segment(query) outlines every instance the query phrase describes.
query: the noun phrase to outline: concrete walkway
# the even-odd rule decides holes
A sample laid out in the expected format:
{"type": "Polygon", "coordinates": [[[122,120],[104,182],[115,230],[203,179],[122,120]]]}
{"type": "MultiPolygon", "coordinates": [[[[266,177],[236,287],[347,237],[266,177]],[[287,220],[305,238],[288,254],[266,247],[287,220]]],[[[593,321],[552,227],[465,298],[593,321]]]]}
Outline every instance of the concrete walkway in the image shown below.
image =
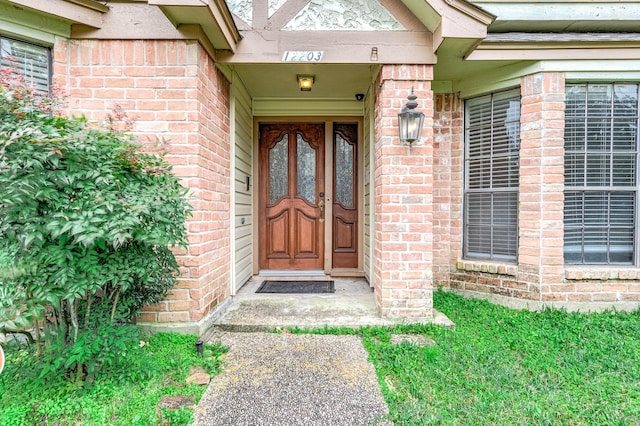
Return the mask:
{"type": "Polygon", "coordinates": [[[388,413],[388,408],[382,396],[373,366],[367,360],[368,355],[357,336],[271,334],[267,333],[233,333],[223,332],[213,337],[230,348],[224,359],[225,369],[214,377],[195,411],[195,425],[239,426],[320,425],[350,426],[365,425],[392,425],[384,418],[388,413]]]}
{"type": "MultiPolygon", "coordinates": [[[[382,396],[373,365],[367,361],[368,355],[358,336],[272,334],[267,332],[278,328],[293,327],[318,328],[326,326],[347,327],[374,326],[391,326],[405,321],[381,318],[376,309],[373,291],[364,279],[335,279],[335,294],[260,294],[254,293],[264,278],[256,277],[241,288],[217,320],[211,334],[203,337],[210,341],[220,341],[230,349],[225,356],[223,371],[213,378],[195,413],[195,425],[214,425],[325,426],[392,425],[386,418],[388,408],[382,396]]],[[[424,318],[419,322],[430,322],[452,327],[453,323],[445,316],[436,312],[433,318],[424,318]]]]}

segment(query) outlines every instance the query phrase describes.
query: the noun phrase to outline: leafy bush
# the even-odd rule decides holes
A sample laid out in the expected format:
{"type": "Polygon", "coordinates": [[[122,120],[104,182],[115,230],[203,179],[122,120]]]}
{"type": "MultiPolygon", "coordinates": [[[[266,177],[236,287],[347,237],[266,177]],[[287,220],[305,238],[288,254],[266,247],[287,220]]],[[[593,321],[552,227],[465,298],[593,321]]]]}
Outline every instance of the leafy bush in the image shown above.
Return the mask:
{"type": "Polygon", "coordinates": [[[52,113],[57,100],[38,96],[12,69],[0,69],[0,224],[0,329],[34,329],[39,355],[66,357],[63,362],[53,363],[77,378],[87,378],[111,362],[104,351],[116,350],[130,339],[114,326],[132,321],[142,306],[162,301],[174,284],[178,266],[170,246],[187,246],[185,220],[190,212],[185,190],[161,156],[145,152],[130,135],[116,130],[116,125],[104,130],[91,125],[83,118],[67,118],[52,113]],[[113,347],[104,347],[99,340],[110,341],[113,347]]]}
{"type": "MultiPolygon", "coordinates": [[[[184,408],[176,411],[161,408],[162,398],[173,396],[188,400],[191,396],[194,403],[198,402],[208,387],[185,381],[194,366],[204,368],[209,364],[219,364],[226,349],[219,344],[204,346],[218,349],[214,352],[205,351],[204,358],[198,355],[195,344],[197,336],[172,333],[157,333],[141,341],[129,342],[125,350],[118,350],[118,358],[128,364],[98,376],[91,387],[82,387],[74,382],[65,381],[60,377],[51,377],[44,386],[37,379],[37,372],[33,369],[35,346],[20,349],[12,345],[6,349],[7,363],[0,377],[0,426],[43,425],[126,425],[187,424],[192,420],[193,410],[184,408]],[[144,364],[150,367],[144,376],[138,376],[140,369],[144,364]]],[[[129,332],[133,336],[134,327],[123,327],[129,332]]]]}

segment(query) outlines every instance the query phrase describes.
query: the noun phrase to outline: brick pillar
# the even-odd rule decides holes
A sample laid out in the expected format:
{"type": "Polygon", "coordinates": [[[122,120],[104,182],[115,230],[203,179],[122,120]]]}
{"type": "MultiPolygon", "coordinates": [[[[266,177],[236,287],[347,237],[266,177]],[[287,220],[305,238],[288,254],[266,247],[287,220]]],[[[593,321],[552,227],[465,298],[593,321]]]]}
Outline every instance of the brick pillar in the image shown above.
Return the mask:
{"type": "Polygon", "coordinates": [[[435,94],[433,154],[433,239],[433,278],[435,284],[448,286],[451,272],[454,272],[456,263],[462,256],[463,158],[463,103],[458,94],[453,93],[435,94]]]}
{"type": "Polygon", "coordinates": [[[378,77],[375,110],[374,157],[374,240],[373,281],[377,307],[383,317],[428,318],[432,313],[432,290],[433,228],[432,224],[433,142],[433,94],[430,87],[434,69],[429,65],[384,65],[378,77]],[[398,134],[397,116],[413,88],[418,99],[418,109],[425,114],[425,121],[421,140],[412,146],[401,145],[398,134]]]}
{"type": "Polygon", "coordinates": [[[555,291],[573,291],[564,288],[562,276],[564,260],[563,255],[564,161],[564,102],[565,80],[563,73],[539,73],[523,77],[521,84],[521,138],[520,161],[519,214],[518,280],[528,284],[530,293],[540,293],[540,301],[564,300],[565,295],[554,295],[555,291]]]}
{"type": "Polygon", "coordinates": [[[189,250],[175,249],[182,272],[177,284],[164,301],[144,308],[139,318],[140,323],[160,323],[196,333],[206,325],[205,317],[230,295],[230,248],[231,222],[229,209],[231,189],[230,104],[229,83],[208,54],[195,40],[72,40],[57,42],[54,52],[56,73],[68,70],[68,78],[56,77],[56,83],[65,84],[69,97],[69,114],[86,115],[90,120],[103,121],[114,106],[121,106],[133,121],[133,133],[143,141],[162,142],[168,153],[166,158],[173,166],[173,171],[188,189],[193,212],[187,223],[189,250]]]}

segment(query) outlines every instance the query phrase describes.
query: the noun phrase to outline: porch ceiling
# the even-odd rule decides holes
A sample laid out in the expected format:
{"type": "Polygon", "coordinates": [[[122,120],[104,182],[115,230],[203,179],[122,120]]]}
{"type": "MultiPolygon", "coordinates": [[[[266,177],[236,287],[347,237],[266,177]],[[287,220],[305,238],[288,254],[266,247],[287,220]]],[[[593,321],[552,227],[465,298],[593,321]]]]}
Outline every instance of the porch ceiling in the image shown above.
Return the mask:
{"type": "Polygon", "coordinates": [[[354,99],[356,94],[361,93],[366,94],[371,81],[377,72],[377,65],[365,64],[338,64],[283,63],[279,64],[236,64],[232,67],[244,84],[253,98],[288,98],[311,99],[354,99]],[[296,79],[296,74],[308,74],[315,75],[315,82],[311,92],[301,92],[296,79]]]}

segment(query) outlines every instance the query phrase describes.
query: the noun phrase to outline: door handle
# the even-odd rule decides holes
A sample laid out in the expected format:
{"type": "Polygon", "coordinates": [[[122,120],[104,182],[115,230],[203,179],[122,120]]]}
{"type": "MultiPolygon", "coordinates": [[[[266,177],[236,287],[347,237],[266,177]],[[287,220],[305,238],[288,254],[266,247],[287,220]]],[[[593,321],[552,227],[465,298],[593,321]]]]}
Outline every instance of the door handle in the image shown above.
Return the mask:
{"type": "Polygon", "coordinates": [[[321,216],[319,219],[319,222],[324,222],[324,216],[323,212],[325,207],[325,202],[326,201],[322,200],[318,203],[319,210],[320,208],[321,216]]]}

